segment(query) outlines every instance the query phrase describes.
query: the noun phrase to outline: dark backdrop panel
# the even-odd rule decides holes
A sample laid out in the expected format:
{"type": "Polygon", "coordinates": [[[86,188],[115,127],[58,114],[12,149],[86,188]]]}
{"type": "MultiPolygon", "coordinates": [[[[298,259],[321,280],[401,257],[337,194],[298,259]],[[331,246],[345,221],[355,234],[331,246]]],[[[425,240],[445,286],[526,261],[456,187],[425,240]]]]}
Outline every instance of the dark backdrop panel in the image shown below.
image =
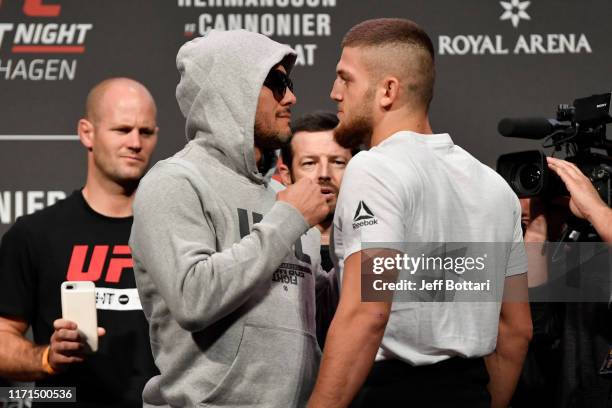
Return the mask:
{"type": "Polygon", "coordinates": [[[174,97],[178,74],[175,67],[175,57],[181,43],[200,34],[209,18],[229,25],[230,20],[258,18],[260,29],[267,29],[272,38],[302,49],[304,58],[293,74],[298,101],[294,111],[299,114],[316,109],[335,109],[329,97],[343,34],[355,23],[372,17],[406,17],[417,21],[428,31],[437,49],[437,74],[436,93],[430,110],[434,131],[451,133],[455,141],[488,165],[494,166],[498,155],[506,152],[539,147],[539,142],[503,138],[496,133],[497,121],[506,116],[554,116],[557,103],[572,103],[574,98],[609,91],[612,66],[611,18],[612,3],[607,0],[576,1],[562,0],[507,1],[511,14],[526,13],[518,20],[502,19],[506,9],[499,1],[471,0],[413,0],[409,2],[389,0],[276,0],[272,1],[140,0],[34,0],[44,6],[61,5],[59,16],[27,16],[22,9],[28,0],[0,0],[0,29],[3,39],[0,49],[0,236],[15,219],[15,201],[22,201],[22,207],[34,209],[47,204],[48,192],[59,191],[69,192],[83,185],[86,167],[85,152],[77,140],[37,140],[55,135],[74,135],[88,89],[104,78],[121,75],[135,78],[148,86],[157,102],[161,132],[155,160],[170,156],[184,144],[184,124],[174,97]],[[76,33],[70,44],[53,44],[54,40],[15,44],[19,24],[41,24],[41,30],[51,24],[80,24],[84,34],[81,43],[76,33]],[[291,19],[322,22],[311,27],[315,34],[303,29],[288,36],[268,24],[276,21],[278,14],[289,14],[291,19]],[[18,47],[26,45],[83,46],[82,53],[22,53],[18,47]],[[76,69],[60,78],[57,68],[62,64],[76,69]],[[40,66],[47,67],[47,78],[42,77],[40,66]],[[19,136],[19,140],[7,140],[9,136],[19,136]]]}

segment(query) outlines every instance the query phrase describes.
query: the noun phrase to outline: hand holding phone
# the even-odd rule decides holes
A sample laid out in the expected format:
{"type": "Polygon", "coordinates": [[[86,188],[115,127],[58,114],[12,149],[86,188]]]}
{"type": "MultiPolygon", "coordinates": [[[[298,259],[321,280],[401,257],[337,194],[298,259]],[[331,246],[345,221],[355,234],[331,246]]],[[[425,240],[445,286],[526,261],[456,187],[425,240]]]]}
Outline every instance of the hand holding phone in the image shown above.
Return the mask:
{"type": "Polygon", "coordinates": [[[54,370],[60,371],[70,364],[82,362],[88,352],[96,351],[98,347],[98,337],[105,335],[105,330],[97,326],[97,313],[95,305],[95,285],[91,282],[64,282],[61,287],[62,311],[63,318],[54,321],[54,332],[50,340],[50,348],[47,361],[54,370]]]}
{"type": "Polygon", "coordinates": [[[97,323],[97,315],[95,295],[95,286],[93,282],[85,281],[69,282],[62,282],[61,289],[62,319],[76,323],[78,332],[79,338],[85,341],[86,347],[86,351],[93,352],[97,351],[98,346],[97,323]]]}

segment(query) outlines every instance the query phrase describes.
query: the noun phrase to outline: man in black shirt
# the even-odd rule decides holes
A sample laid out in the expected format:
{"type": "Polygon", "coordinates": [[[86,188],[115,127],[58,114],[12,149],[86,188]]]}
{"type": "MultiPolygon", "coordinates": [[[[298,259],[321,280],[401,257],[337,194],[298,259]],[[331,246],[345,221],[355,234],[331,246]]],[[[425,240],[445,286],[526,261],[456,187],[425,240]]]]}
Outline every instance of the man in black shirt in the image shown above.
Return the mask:
{"type": "Polygon", "coordinates": [[[331,210],[327,218],[315,227],[321,232],[322,264],[325,270],[329,271],[333,266],[329,257],[329,249],[330,235],[335,206],[343,174],[347,164],[355,152],[338,145],[333,138],[333,129],[338,125],[338,119],[334,113],[321,111],[307,114],[297,119],[291,126],[293,135],[289,141],[282,149],[282,163],[279,164],[278,168],[283,184],[289,185],[303,178],[310,178],[321,186],[321,191],[326,197],[331,210]]]}
{"type": "MultiPolygon", "coordinates": [[[[320,185],[321,191],[326,197],[330,210],[328,217],[315,227],[321,232],[321,265],[329,274],[334,266],[330,257],[330,235],[335,207],[343,174],[346,167],[354,152],[337,144],[333,136],[333,129],[338,125],[338,118],[334,113],[321,111],[304,115],[292,123],[292,136],[288,143],[282,148],[282,162],[277,165],[283,184],[289,185],[303,178],[308,178],[320,185]]],[[[339,294],[337,281],[333,280],[336,284],[317,294],[317,338],[322,349],[326,334],[336,308],[339,294]]]]}
{"type": "Polygon", "coordinates": [[[102,82],[92,89],[87,98],[85,117],[78,122],[78,132],[82,143],[88,151],[87,178],[84,188],[47,209],[20,218],[2,238],[0,252],[0,377],[19,381],[36,381],[37,386],[60,387],[76,387],[77,403],[70,406],[113,407],[142,406],[141,394],[146,381],[158,372],[151,355],[147,323],[141,308],[132,269],[133,264],[128,243],[132,222],[132,204],[136,188],[147,167],[157,141],[156,106],[151,94],[142,84],[127,78],[113,78],[102,82]],[[60,285],[64,281],[93,281],[96,286],[96,304],[100,336],[98,352],[86,355],[75,323],[61,319],[60,285]],[[27,340],[24,333],[32,326],[34,342],[27,340]]]}

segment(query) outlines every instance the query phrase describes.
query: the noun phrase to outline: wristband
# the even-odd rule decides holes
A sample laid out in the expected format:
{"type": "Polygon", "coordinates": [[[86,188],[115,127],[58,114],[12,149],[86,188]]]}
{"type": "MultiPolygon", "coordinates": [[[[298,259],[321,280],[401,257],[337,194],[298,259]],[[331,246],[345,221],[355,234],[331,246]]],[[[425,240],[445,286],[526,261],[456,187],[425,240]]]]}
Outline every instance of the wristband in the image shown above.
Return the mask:
{"type": "Polygon", "coordinates": [[[42,355],[42,368],[45,373],[52,375],[57,373],[49,363],[48,358],[50,349],[50,345],[48,345],[45,349],[42,355]]]}

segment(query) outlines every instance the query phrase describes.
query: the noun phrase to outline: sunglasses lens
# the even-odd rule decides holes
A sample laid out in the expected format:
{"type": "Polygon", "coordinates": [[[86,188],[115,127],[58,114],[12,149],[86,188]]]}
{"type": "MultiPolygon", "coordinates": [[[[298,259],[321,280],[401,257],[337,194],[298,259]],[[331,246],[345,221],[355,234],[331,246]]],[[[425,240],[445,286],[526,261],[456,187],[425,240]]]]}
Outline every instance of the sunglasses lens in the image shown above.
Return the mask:
{"type": "Polygon", "coordinates": [[[286,91],[286,87],[285,86],[282,82],[277,82],[279,83],[276,83],[273,89],[273,93],[275,98],[279,101],[283,99],[285,95],[286,91]]]}
{"type": "Polygon", "coordinates": [[[293,85],[291,79],[287,75],[282,72],[277,70],[272,70],[268,75],[263,84],[272,90],[275,99],[279,101],[283,99],[286,93],[286,89],[289,88],[293,93],[293,85]]]}

